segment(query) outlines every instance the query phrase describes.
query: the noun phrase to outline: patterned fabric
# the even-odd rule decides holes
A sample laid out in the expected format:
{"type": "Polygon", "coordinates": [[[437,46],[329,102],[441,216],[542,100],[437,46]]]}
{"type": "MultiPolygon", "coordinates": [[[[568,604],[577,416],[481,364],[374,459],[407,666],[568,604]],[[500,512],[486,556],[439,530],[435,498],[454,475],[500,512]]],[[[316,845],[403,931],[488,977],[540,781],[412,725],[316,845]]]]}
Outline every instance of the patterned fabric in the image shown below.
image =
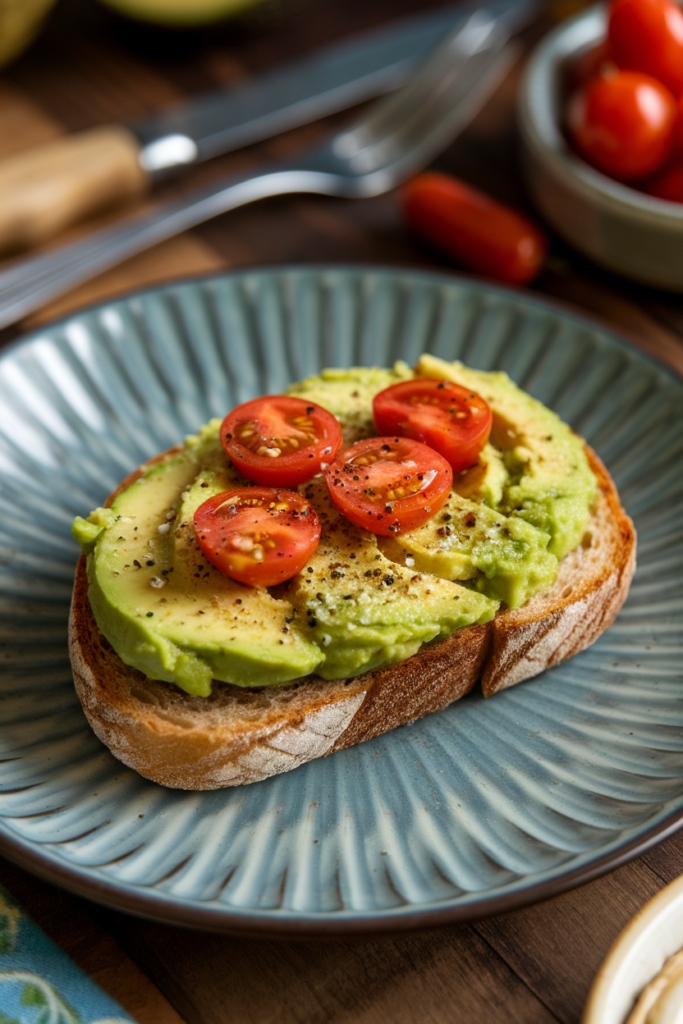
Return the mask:
{"type": "Polygon", "coordinates": [[[136,1024],[131,1018],[72,962],[22,910],[4,888],[0,885],[0,1024],[136,1024]]]}

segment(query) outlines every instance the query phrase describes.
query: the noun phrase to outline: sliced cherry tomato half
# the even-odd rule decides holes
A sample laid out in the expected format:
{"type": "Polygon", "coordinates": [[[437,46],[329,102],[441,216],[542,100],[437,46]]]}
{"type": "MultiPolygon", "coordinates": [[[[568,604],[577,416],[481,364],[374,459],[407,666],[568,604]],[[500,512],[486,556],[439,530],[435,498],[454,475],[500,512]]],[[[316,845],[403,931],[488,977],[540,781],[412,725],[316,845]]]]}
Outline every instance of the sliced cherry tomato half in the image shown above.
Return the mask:
{"type": "Polygon", "coordinates": [[[386,435],[394,433],[420,441],[441,454],[450,464],[455,473],[476,464],[480,452],[488,440],[492,423],[491,409],[479,395],[452,382],[433,379],[416,379],[401,382],[378,393],[373,400],[373,411],[378,433],[386,435]]]}
{"type": "Polygon", "coordinates": [[[224,574],[241,583],[268,587],[286,581],[302,570],[317,548],[321,531],[319,519],[313,505],[295,491],[256,487],[244,487],[230,490],[211,497],[196,509],[194,520],[197,540],[206,559],[224,574]]]}
{"type": "Polygon", "coordinates": [[[277,395],[258,398],[237,407],[225,418],[221,427],[221,442],[228,457],[240,473],[248,479],[263,486],[295,487],[311,478],[335,458],[342,445],[341,428],[336,418],[321,406],[297,397],[277,395]]]}
{"type": "Polygon", "coordinates": [[[339,510],[354,524],[378,535],[393,536],[415,529],[427,522],[444,504],[451,489],[453,476],[451,467],[443,457],[422,443],[408,438],[392,436],[366,439],[358,442],[342,453],[326,471],[326,480],[332,499],[339,510]]]}

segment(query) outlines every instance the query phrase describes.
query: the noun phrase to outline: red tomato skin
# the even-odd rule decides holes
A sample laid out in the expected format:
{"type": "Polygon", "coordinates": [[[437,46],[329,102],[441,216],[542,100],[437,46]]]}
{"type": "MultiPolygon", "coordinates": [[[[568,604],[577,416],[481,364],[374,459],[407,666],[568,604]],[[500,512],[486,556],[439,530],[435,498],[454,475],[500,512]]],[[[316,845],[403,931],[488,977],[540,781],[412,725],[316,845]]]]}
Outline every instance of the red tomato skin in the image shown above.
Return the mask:
{"type": "MultiPolygon", "coordinates": [[[[322,465],[332,462],[342,446],[341,428],[336,418],[328,411],[315,403],[293,396],[274,395],[261,397],[242,404],[231,411],[224,419],[220,431],[221,442],[228,457],[238,471],[247,479],[261,486],[294,488],[310,479],[321,470],[322,465]],[[302,443],[295,449],[273,458],[258,454],[242,443],[237,435],[240,423],[256,420],[270,409],[279,410],[285,417],[306,416],[313,424],[316,434],[316,440],[305,448],[302,443]]],[[[273,447],[273,439],[265,434],[259,436],[264,447],[273,447]]],[[[280,421],[279,426],[290,429],[280,421]]]]}
{"type": "Polygon", "coordinates": [[[683,163],[677,163],[664,171],[648,183],[644,190],[648,194],[654,197],[673,202],[683,203],[683,163]]]}
{"type": "Polygon", "coordinates": [[[474,465],[490,434],[492,422],[492,411],[484,400],[470,390],[448,381],[428,379],[414,379],[393,385],[376,395],[373,401],[373,411],[378,433],[386,435],[394,434],[415,439],[435,450],[447,460],[455,473],[474,465]],[[447,400],[439,404],[453,405],[454,415],[434,405],[443,397],[447,400]]]}
{"type": "Polygon", "coordinates": [[[657,79],[670,89],[675,96],[679,96],[683,90],[683,14],[677,5],[670,0],[613,0],[610,9],[608,31],[608,38],[617,62],[622,68],[646,73],[657,79]]]}
{"type": "Polygon", "coordinates": [[[313,506],[295,491],[258,487],[232,488],[210,498],[195,511],[194,520],[197,541],[206,559],[225,575],[245,585],[270,587],[290,579],[303,569],[317,548],[321,532],[320,522],[313,506]],[[254,545],[254,536],[263,553],[261,560],[256,560],[248,547],[250,541],[254,545]],[[269,507],[283,502],[289,506],[289,511],[269,507]],[[276,543],[271,548],[262,540],[263,534],[276,543]],[[229,542],[237,536],[239,547],[229,542]],[[244,505],[245,501],[262,504],[244,505]]]}
{"type": "Polygon", "coordinates": [[[683,159],[683,95],[678,101],[676,122],[674,128],[674,137],[672,151],[672,157],[679,160],[683,159]]]}
{"type": "Polygon", "coordinates": [[[326,482],[333,502],[346,518],[359,527],[381,536],[395,536],[418,528],[436,514],[446,501],[452,486],[453,475],[451,467],[441,455],[419,442],[411,439],[391,436],[372,438],[360,441],[344,451],[326,471],[326,482]],[[396,451],[405,467],[394,474],[390,470],[402,463],[378,458],[380,476],[390,480],[389,489],[404,484],[410,489],[412,479],[421,489],[404,497],[393,499],[381,495],[374,501],[367,496],[367,491],[380,489],[370,475],[374,466],[369,469],[351,461],[381,451],[383,446],[396,451]],[[431,477],[426,485],[418,481],[418,473],[431,477]]]}
{"type": "Polygon", "coordinates": [[[481,274],[511,283],[520,284],[532,280],[538,273],[547,250],[547,244],[541,232],[523,216],[454,178],[437,172],[424,172],[404,185],[400,194],[405,217],[411,229],[463,265],[481,274]]]}
{"type": "Polygon", "coordinates": [[[626,182],[638,181],[657,171],[664,163],[672,149],[677,112],[676,101],[668,89],[652,77],[639,72],[621,71],[611,75],[600,76],[569,99],[568,126],[573,141],[586,160],[607,175],[626,182]]]}

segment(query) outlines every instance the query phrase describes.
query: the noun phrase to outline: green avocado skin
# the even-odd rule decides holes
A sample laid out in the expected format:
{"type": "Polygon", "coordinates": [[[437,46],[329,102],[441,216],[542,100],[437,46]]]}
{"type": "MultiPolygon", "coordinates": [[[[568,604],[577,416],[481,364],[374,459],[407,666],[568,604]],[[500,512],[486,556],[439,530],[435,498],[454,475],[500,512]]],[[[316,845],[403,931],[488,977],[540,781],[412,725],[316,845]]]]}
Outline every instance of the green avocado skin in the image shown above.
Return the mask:
{"type": "MultiPolygon", "coordinates": [[[[89,600],[98,626],[124,662],[152,678],[172,683],[194,696],[210,696],[213,679],[245,687],[280,686],[314,673],[329,679],[349,677],[412,656],[423,643],[443,639],[462,626],[489,621],[502,603],[515,608],[554,581],[559,559],[580,542],[597,489],[580,440],[551,412],[517,388],[504,374],[487,374],[424,356],[416,370],[417,375],[455,380],[482,393],[494,410],[494,430],[477,466],[456,476],[453,491],[441,512],[418,530],[385,540],[352,525],[333,506],[321,475],[300,489],[316,507],[324,529],[319,547],[304,572],[276,588],[247,587],[226,577],[203,559],[194,534],[193,516],[198,505],[215,494],[246,483],[222,453],[216,419],[188,439],[181,453],[150,467],[107,508],[75,520],[72,532],[88,557],[89,600]]],[[[291,391],[325,406],[341,420],[346,445],[375,432],[370,407],[374,393],[414,374],[404,363],[391,370],[366,369],[332,370],[293,386],[291,391]]]]}

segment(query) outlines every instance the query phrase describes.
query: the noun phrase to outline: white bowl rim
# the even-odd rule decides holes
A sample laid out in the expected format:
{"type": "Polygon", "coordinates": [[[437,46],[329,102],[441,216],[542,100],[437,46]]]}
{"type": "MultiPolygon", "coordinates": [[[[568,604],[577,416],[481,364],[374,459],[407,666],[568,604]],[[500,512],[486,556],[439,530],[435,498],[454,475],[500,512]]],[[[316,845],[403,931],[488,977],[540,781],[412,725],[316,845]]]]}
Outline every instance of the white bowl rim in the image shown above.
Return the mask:
{"type": "MultiPolygon", "coordinates": [[[[651,949],[656,933],[661,930],[665,920],[676,915],[683,918],[683,874],[669,884],[648,901],[626,926],[614,942],[593,981],[580,1024],[603,1024],[611,1020],[623,1024],[624,1016],[617,1018],[610,1017],[610,1003],[613,999],[615,990],[621,991],[624,973],[631,973],[638,950],[645,946],[651,949]]],[[[661,947],[662,964],[681,948],[680,943],[675,950],[661,947]]],[[[637,996],[658,971],[654,972],[633,995],[637,996]]]]}
{"type": "Polygon", "coordinates": [[[520,89],[519,108],[520,125],[526,144],[535,150],[539,157],[552,165],[554,173],[570,188],[619,212],[649,222],[658,221],[664,227],[680,230],[683,225],[683,205],[647,195],[612,179],[592,167],[571,151],[560,129],[553,105],[553,81],[558,63],[604,38],[606,23],[606,7],[601,3],[579,13],[550,32],[535,50],[527,66],[520,89]]]}

